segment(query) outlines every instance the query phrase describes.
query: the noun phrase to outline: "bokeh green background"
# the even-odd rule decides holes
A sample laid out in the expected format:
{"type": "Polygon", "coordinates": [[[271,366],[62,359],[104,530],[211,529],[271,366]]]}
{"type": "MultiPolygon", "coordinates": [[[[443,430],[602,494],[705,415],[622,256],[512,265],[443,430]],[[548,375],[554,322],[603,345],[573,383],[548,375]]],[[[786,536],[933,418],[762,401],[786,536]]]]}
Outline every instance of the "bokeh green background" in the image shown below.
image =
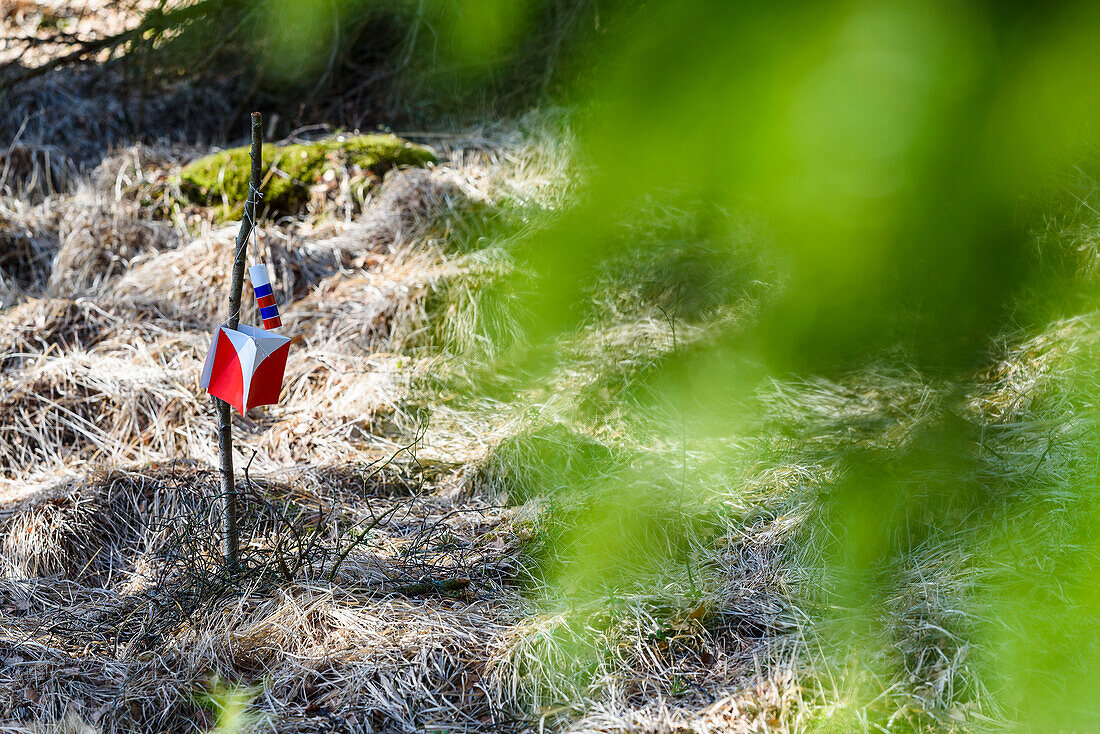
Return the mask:
{"type": "Polygon", "coordinates": [[[965,393],[1000,341],[1041,333],[1058,319],[1092,312],[1095,286],[1088,263],[1089,192],[1100,118],[1100,8],[1092,3],[891,2],[746,3],[723,0],[631,3],[422,0],[405,3],[268,1],[260,3],[254,57],[268,82],[309,90],[342,52],[340,28],[382,12],[398,12],[411,29],[392,53],[406,58],[407,94],[491,101],[515,79],[537,78],[541,104],[564,106],[576,144],[576,187],[568,205],[524,236],[517,251],[530,278],[510,304],[523,335],[495,363],[536,382],[548,349],[592,317],[590,301],[612,262],[648,262],[671,319],[686,324],[731,303],[763,277],[773,286],[752,311],[656,363],[620,406],[670,445],[693,447],[690,471],[675,450],[653,467],[589,457],[544,461],[529,492],[583,484],[598,498],[573,515],[548,578],[561,603],[580,605],[624,584],[653,582],[667,558],[689,557],[707,522],[684,510],[714,477],[767,458],[729,445],[766,431],[753,398],[770,380],[837,376],[869,363],[909,371],[934,383],[938,408],[902,446],[838,446],[829,456],[840,469],[813,521],[831,541],[813,549],[824,571],[821,584],[851,615],[831,628],[855,649],[872,644],[875,609],[914,554],[959,553],[981,572],[967,589],[978,620],[971,631],[995,708],[1021,732],[1100,729],[1100,600],[1097,589],[1097,460],[1095,354],[1083,348],[1062,359],[1060,379],[1028,419],[1057,425],[1058,449],[1027,441],[1010,457],[994,451],[1014,426],[987,424],[966,410],[965,393]],[[661,209],[675,210],[687,226],[653,226],[644,237],[623,236],[624,223],[643,223],[661,209]],[[1073,223],[1086,229],[1084,240],[1050,235],[1073,223]]]}

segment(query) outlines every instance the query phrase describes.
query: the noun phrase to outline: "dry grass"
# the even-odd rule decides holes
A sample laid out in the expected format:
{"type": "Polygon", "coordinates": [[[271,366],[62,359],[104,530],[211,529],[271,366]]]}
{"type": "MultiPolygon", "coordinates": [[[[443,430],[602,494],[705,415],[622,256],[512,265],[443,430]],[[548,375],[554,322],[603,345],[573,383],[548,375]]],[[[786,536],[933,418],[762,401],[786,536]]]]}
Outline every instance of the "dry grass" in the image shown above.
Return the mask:
{"type": "MultiPolygon", "coordinates": [[[[0,590],[6,661],[3,710],[27,723],[61,721],[68,715],[110,730],[186,730],[205,721],[198,695],[220,680],[250,688],[253,725],[296,731],[341,724],[408,730],[467,716],[475,725],[490,724],[502,709],[479,675],[498,638],[515,619],[515,600],[501,583],[509,570],[500,563],[515,551],[505,515],[485,504],[442,502],[429,496],[379,496],[385,486],[365,471],[334,484],[331,476],[299,474],[255,487],[281,504],[303,533],[312,522],[318,539],[290,579],[273,583],[254,571],[255,582],[239,588],[197,583],[211,541],[191,534],[202,527],[212,535],[209,499],[217,480],[209,470],[181,468],[114,473],[53,488],[24,500],[3,514],[5,580],[0,590]],[[376,511],[391,518],[373,531],[375,537],[344,558],[334,584],[329,579],[335,550],[349,539],[365,497],[376,511]],[[455,591],[409,588],[422,578],[467,578],[455,591]],[[490,559],[477,544],[489,533],[500,537],[490,559]]],[[[268,518],[254,528],[250,548],[290,537],[268,518]]]]}
{"type": "Polygon", "coordinates": [[[814,521],[852,450],[903,452],[948,411],[992,428],[987,444],[1005,456],[990,472],[1042,464],[1055,485],[1073,457],[1050,448],[1073,351],[1093,344],[1095,329],[1083,318],[1005,344],[1002,359],[966,386],[948,386],[913,371],[871,366],[831,379],[777,382],[755,397],[760,433],[681,442],[680,415],[635,388],[672,361],[750,322],[770,286],[762,279],[698,296],[690,313],[669,315],[667,299],[712,261],[690,257],[690,232],[653,263],[635,253],[591,295],[596,316],[554,344],[537,370],[494,373],[488,391],[483,373],[524,338],[514,290],[526,277],[512,244],[567,205],[576,180],[564,127],[539,116],[428,139],[442,154],[436,168],[392,171],[365,199],[356,197],[341,174],[317,190],[311,214],[260,225],[254,256],[271,264],[287,334],[296,336],[280,404],[235,417],[238,468],[249,466],[248,579],[228,578],[217,563],[214,411],[197,382],[212,326],[222,320],[234,228],[173,200],[171,178],[198,148],[128,146],[87,168],[121,132],[117,98],[96,116],[76,71],[45,77],[0,116],[0,130],[26,118],[27,151],[10,150],[0,202],[0,727],[7,731],[191,731],[212,729],[228,700],[243,701],[242,731],[410,731],[729,732],[975,728],[1001,716],[983,685],[971,632],[983,613],[969,593],[984,573],[959,544],[928,543],[908,550],[879,606],[877,658],[856,661],[824,629],[837,600],[823,584],[827,527],[814,521]],[[635,493],[621,515],[642,529],[614,549],[619,585],[569,586],[570,553],[601,551],[603,525],[591,532],[581,519],[625,486],[635,493]],[[41,153],[88,117],[88,129],[48,159],[41,153]],[[45,99],[73,104],[64,121],[42,118],[45,99]]]}
{"type": "MultiPolygon", "coordinates": [[[[679,700],[676,717],[714,708],[713,720],[739,718],[746,703],[717,703],[764,680],[774,634],[790,626],[785,598],[769,588],[777,571],[773,538],[763,545],[739,536],[707,549],[706,597],[683,597],[671,607],[665,594],[626,599],[609,620],[599,607],[565,613],[537,607],[519,591],[538,574],[528,550],[541,522],[536,480],[530,480],[533,503],[507,511],[485,504],[520,486],[527,451],[495,452],[499,440],[535,429],[522,417],[524,400],[491,413],[483,402],[451,407],[426,387],[469,354],[481,359],[519,338],[507,306],[487,297],[486,282],[504,282],[514,271],[505,245],[516,230],[484,225],[487,209],[501,196],[545,210],[562,204],[562,152],[550,156],[547,136],[481,131],[440,146],[449,162],[429,171],[393,171],[352,220],[330,205],[330,217],[262,224],[258,254],[273,265],[287,323],[302,339],[288,365],[283,403],[237,419],[239,459],[262,490],[248,552],[267,560],[251,586],[202,585],[181,595],[178,589],[200,569],[218,579],[210,499],[217,492],[210,470],[171,466],[180,456],[209,466],[213,461],[213,413],[197,384],[209,328],[219,320],[233,231],[193,219],[142,201],[149,185],[170,175],[169,153],[130,148],[109,160],[71,193],[47,197],[42,204],[59,219],[48,266],[0,317],[0,336],[6,349],[0,407],[6,501],[0,516],[5,581],[0,626],[6,648],[4,718],[24,726],[59,725],[117,731],[209,727],[226,691],[247,691],[248,730],[523,729],[539,719],[596,730],[608,721],[658,721],[654,702],[679,700]],[[272,512],[289,513],[316,544],[299,552],[272,512]],[[396,513],[338,562],[339,549],[355,542],[355,527],[393,508],[396,513]],[[370,465],[417,440],[380,474],[370,465]],[[272,560],[281,553],[293,570],[288,578],[272,560]],[[87,474],[94,467],[127,467],[104,475],[87,474]]],[[[640,330],[622,324],[569,350],[589,355],[583,371],[592,380],[609,360],[632,350],[638,366],[674,346],[659,322],[643,321],[640,330]]]]}

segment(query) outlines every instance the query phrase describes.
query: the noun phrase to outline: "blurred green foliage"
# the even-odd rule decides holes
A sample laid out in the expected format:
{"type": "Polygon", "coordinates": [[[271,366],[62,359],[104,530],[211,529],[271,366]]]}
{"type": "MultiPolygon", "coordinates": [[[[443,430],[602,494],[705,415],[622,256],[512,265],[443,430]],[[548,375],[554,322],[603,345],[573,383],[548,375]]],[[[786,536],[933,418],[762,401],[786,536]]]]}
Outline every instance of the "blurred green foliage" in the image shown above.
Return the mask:
{"type": "MultiPolygon", "coordinates": [[[[834,377],[873,361],[928,376],[938,387],[936,407],[906,442],[884,447],[842,444],[829,451],[837,470],[814,523],[830,542],[818,549],[826,593],[849,608],[873,609],[899,581],[902,569],[930,549],[956,549],[983,571],[971,603],[984,611],[977,644],[995,704],[1020,731],[1096,731],[1100,715],[1093,693],[1100,686],[1097,467],[1095,353],[1082,350],[1048,400],[1061,412],[1022,415],[1000,422],[967,408],[967,391],[1006,333],[1040,333],[1053,319],[1095,307],[1088,251],[1097,220],[1093,188],[1067,197],[1065,183],[1083,179],[1100,133],[1100,99],[1090,84],[1100,71],[1100,8],[1092,3],[895,2],[753,3],[688,0],[632,6],[623,3],[297,2],[274,0],[256,6],[263,19],[264,74],[303,86],[334,68],[348,28],[386,7],[402,18],[403,40],[390,48],[416,91],[445,80],[453,99],[541,69],[572,108],[583,177],[572,205],[508,249],[535,282],[512,298],[495,298],[492,322],[511,322],[503,307],[523,319],[508,331],[509,358],[534,370],[557,340],[574,335],[603,308],[650,309],[681,325],[732,308],[763,279],[775,285],[752,319],[732,319],[628,375],[634,386],[620,405],[654,442],[683,449],[664,453],[663,464],[584,465],[584,455],[533,436],[508,463],[539,462],[515,489],[519,498],[581,485],[594,497],[557,538],[556,592],[578,603],[656,573],[704,534],[684,511],[715,491],[737,492],[737,471],[705,473],[700,467],[750,463],[721,440],[754,439],[766,432],[753,398],[775,376],[834,377]],[[1056,419],[1073,423],[1057,449],[1018,428],[1056,419]],[[766,224],[767,238],[747,236],[734,225],[741,215],[766,224]],[[637,288],[616,305],[599,295],[615,289],[616,278],[637,288]],[[683,214],[688,226],[663,226],[654,204],[683,214]],[[510,78],[517,59],[541,59],[510,78]],[[624,236],[623,222],[651,224],[624,236]]],[[[855,646],[866,638],[849,625],[855,646]]]]}
{"type": "Polygon", "coordinates": [[[143,35],[127,41],[122,60],[134,62],[146,94],[157,84],[170,85],[182,79],[229,79],[238,82],[244,106],[276,113],[291,127],[319,122],[357,128],[398,121],[414,124],[443,117],[471,118],[517,110],[549,91],[560,89],[574,51],[589,44],[599,25],[600,4],[594,0],[531,0],[527,2],[438,0],[199,0],[163,4],[146,12],[143,35]]]}
{"type": "Polygon", "coordinates": [[[249,707],[257,692],[245,686],[231,684],[214,675],[194,697],[195,704],[217,717],[213,730],[217,734],[234,734],[248,729],[256,723],[256,717],[249,712],[249,707]]]}

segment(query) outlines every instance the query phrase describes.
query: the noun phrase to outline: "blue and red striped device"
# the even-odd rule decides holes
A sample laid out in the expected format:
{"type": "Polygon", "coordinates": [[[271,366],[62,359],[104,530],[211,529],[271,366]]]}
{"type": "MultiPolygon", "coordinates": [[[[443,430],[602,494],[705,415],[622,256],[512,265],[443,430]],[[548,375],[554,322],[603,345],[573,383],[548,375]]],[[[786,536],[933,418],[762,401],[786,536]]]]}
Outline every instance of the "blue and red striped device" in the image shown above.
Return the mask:
{"type": "Polygon", "coordinates": [[[272,288],[266,264],[261,264],[249,267],[249,274],[254,290],[257,304],[262,321],[264,330],[271,330],[282,325],[272,288]]]}

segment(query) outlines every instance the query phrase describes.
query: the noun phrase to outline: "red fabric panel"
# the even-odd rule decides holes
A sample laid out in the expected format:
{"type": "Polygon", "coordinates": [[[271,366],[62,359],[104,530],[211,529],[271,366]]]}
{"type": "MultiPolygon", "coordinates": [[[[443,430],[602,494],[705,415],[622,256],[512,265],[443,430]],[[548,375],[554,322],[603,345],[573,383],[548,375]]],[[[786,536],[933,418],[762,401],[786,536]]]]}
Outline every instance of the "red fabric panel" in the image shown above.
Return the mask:
{"type": "Polygon", "coordinates": [[[219,337],[217,341],[208,390],[211,395],[218,397],[236,407],[240,412],[244,413],[243,378],[243,372],[239,357],[231,341],[224,331],[219,330],[219,337]]]}
{"type": "Polygon", "coordinates": [[[279,347],[257,366],[252,378],[248,406],[250,408],[260,405],[275,404],[279,401],[281,386],[290,346],[289,342],[279,347]]]}

